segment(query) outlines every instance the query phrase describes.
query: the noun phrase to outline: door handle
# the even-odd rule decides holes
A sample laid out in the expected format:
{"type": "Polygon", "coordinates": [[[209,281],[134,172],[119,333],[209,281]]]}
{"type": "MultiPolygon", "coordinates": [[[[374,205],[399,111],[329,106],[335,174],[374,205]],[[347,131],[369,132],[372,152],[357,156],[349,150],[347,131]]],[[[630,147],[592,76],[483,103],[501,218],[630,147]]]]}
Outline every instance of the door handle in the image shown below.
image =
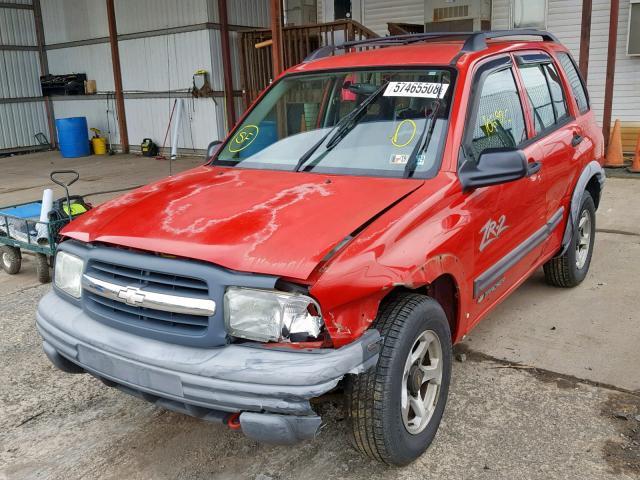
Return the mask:
{"type": "Polygon", "coordinates": [[[577,133],[574,133],[571,143],[571,144],[573,147],[577,147],[584,139],[584,137],[577,133]]]}
{"type": "Polygon", "coordinates": [[[527,177],[529,177],[539,172],[542,166],[541,162],[539,161],[532,161],[527,164],[527,177]]]}

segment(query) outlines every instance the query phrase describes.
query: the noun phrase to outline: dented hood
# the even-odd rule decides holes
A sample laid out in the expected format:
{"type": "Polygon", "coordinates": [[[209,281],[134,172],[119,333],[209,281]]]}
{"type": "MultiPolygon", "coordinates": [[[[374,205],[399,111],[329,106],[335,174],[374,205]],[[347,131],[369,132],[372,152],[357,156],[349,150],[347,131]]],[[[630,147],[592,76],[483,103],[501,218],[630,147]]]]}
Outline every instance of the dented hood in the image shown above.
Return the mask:
{"type": "Polygon", "coordinates": [[[224,168],[203,166],[138,189],[106,203],[81,216],[65,228],[63,235],[85,242],[100,242],[207,261],[238,271],[261,273],[302,279],[307,278],[327,253],[348,235],[396,201],[421,186],[423,182],[414,180],[322,175],[306,173],[224,168]]]}

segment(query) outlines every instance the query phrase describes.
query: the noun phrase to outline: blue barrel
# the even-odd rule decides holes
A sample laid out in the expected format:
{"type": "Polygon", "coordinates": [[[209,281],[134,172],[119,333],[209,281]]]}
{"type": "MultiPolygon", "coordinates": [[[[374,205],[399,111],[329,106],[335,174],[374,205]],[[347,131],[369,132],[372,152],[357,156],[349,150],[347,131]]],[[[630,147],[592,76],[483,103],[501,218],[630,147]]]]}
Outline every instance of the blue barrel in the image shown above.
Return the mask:
{"type": "Polygon", "coordinates": [[[81,157],[90,155],[90,149],[87,120],[86,117],[72,117],[70,118],[56,119],[56,125],[58,136],[58,142],[61,155],[65,158],[70,158],[81,157]]]}

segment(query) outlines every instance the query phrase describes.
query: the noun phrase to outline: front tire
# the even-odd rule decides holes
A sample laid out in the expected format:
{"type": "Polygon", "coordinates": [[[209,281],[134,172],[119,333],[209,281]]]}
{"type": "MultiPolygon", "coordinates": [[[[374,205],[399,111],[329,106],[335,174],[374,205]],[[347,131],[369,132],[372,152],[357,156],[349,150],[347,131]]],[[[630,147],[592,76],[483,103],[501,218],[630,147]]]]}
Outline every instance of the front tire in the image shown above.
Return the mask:
{"type": "Polygon", "coordinates": [[[573,234],[566,252],[562,255],[551,259],[543,266],[546,282],[550,285],[565,288],[575,287],[581,283],[587,275],[592,257],[596,228],[595,205],[589,192],[585,191],[583,195],[581,205],[576,223],[573,230],[573,234]]]}
{"type": "Polygon", "coordinates": [[[410,463],[424,453],[434,439],[445,408],[451,376],[452,353],[450,328],[445,313],[436,301],[426,296],[413,293],[401,293],[384,302],[373,327],[380,331],[383,341],[377,366],[362,374],[349,379],[346,386],[346,410],[351,429],[351,435],[354,446],[365,455],[388,464],[401,466],[410,463]]]}

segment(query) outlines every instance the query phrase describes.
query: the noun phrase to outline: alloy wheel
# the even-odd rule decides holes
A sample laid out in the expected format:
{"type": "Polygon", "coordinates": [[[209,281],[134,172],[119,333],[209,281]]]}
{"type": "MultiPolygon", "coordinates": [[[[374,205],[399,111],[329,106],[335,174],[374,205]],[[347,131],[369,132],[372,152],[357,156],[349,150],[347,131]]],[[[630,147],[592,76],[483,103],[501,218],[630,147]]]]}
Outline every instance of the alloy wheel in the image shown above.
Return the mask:
{"type": "Polygon", "coordinates": [[[439,339],[433,331],[427,330],[420,335],[415,341],[406,360],[402,379],[401,406],[402,419],[406,430],[411,434],[416,435],[424,431],[434,413],[439,396],[439,392],[443,374],[443,358],[442,347],[439,339]]]}
{"type": "Polygon", "coordinates": [[[589,213],[587,210],[583,210],[578,225],[578,236],[576,244],[576,266],[579,270],[583,268],[587,260],[590,248],[591,232],[591,218],[589,213]]]}

